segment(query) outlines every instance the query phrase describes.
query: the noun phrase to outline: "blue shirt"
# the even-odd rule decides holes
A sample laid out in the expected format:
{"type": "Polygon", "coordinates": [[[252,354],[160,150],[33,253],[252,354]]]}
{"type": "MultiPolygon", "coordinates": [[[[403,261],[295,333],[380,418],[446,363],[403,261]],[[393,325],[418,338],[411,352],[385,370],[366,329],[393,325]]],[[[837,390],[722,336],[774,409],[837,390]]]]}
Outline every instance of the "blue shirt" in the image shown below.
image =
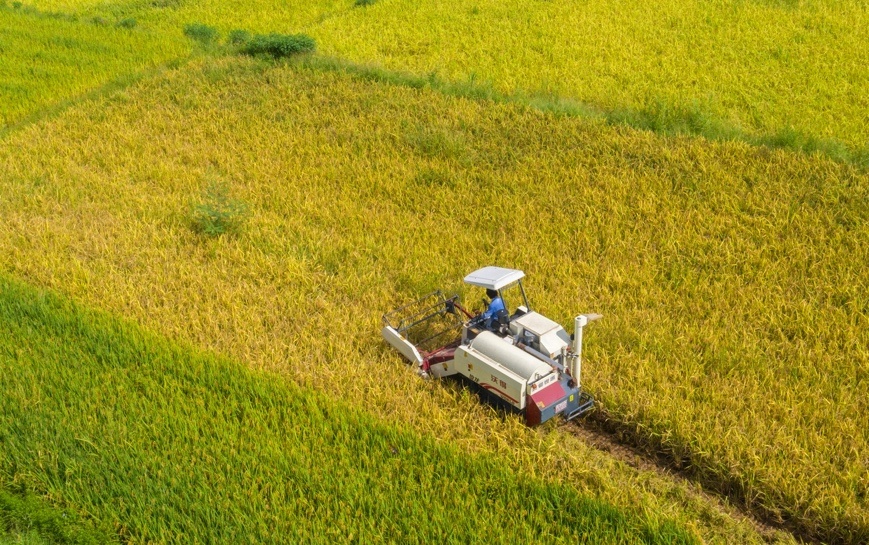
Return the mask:
{"type": "Polygon", "coordinates": [[[483,317],[485,324],[486,328],[491,328],[493,320],[497,319],[497,315],[501,310],[505,310],[505,306],[501,297],[495,297],[489,305],[487,310],[483,313],[483,317]]]}

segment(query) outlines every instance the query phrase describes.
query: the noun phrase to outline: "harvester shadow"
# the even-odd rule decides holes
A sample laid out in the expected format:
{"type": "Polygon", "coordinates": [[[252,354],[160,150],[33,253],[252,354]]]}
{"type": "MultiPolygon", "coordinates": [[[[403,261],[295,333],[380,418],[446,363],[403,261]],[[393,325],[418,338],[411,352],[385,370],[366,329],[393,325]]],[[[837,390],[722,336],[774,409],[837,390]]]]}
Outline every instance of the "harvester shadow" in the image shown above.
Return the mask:
{"type": "Polygon", "coordinates": [[[465,392],[475,397],[483,408],[488,408],[500,421],[504,422],[511,418],[524,418],[523,412],[504,400],[494,395],[478,384],[460,375],[456,375],[440,381],[441,385],[457,396],[465,392]]]}

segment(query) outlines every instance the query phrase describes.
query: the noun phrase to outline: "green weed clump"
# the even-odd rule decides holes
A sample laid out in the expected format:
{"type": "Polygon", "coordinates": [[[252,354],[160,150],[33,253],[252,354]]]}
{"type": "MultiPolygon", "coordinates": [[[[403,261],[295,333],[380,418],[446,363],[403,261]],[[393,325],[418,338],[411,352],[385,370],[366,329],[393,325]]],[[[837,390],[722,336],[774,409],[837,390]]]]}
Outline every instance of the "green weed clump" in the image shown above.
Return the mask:
{"type": "Polygon", "coordinates": [[[398,426],[385,425],[339,398],[297,387],[284,377],[255,372],[232,362],[173,343],[102,313],[86,311],[72,303],[0,276],[0,439],[0,514],[16,503],[3,489],[11,486],[28,487],[116,528],[123,542],[150,542],[183,535],[186,542],[219,543],[265,542],[306,543],[466,543],[532,541],[546,535],[550,543],[610,543],[689,544],[697,542],[690,532],[665,518],[620,510],[595,498],[580,495],[567,484],[515,473],[497,456],[462,456],[456,448],[398,426]]]}
{"type": "Polygon", "coordinates": [[[249,207],[244,201],[230,197],[229,185],[220,181],[211,181],[201,195],[201,201],[192,207],[191,218],[192,225],[195,231],[211,237],[215,237],[227,234],[238,234],[249,215],[249,207]]]}
{"type": "Polygon", "coordinates": [[[84,519],[71,509],[61,509],[54,507],[32,494],[25,491],[12,492],[2,489],[5,484],[0,481],[0,544],[33,545],[101,545],[117,541],[110,531],[98,528],[90,521],[84,519]],[[16,536],[8,541],[4,541],[4,535],[16,536]]]}
{"type": "Polygon", "coordinates": [[[315,40],[309,36],[304,34],[300,34],[286,35],[273,33],[265,35],[255,35],[247,41],[243,48],[243,52],[250,55],[267,55],[277,58],[283,58],[305,53],[313,52],[316,47],[315,40]]]}
{"type": "Polygon", "coordinates": [[[228,35],[228,43],[232,45],[241,45],[246,43],[251,39],[251,35],[248,31],[241,29],[235,29],[230,31],[228,35]]]}
{"type": "Polygon", "coordinates": [[[184,27],[184,34],[190,38],[199,42],[204,45],[210,45],[216,43],[219,39],[219,33],[217,29],[211,26],[199,23],[192,23],[184,27]]]}

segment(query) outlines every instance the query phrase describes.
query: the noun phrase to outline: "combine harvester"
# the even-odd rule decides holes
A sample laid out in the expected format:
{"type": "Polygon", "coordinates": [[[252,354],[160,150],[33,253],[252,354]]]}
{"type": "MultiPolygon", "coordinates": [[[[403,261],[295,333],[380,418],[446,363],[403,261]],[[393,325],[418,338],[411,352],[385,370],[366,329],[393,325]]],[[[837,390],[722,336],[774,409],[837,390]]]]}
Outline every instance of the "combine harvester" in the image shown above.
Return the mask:
{"type": "Polygon", "coordinates": [[[580,373],[581,365],[582,329],[590,322],[601,318],[599,314],[578,315],[575,319],[573,340],[561,325],[530,309],[522,282],[523,271],[490,266],[471,273],[463,279],[467,284],[486,289],[491,296],[497,295],[505,305],[503,310],[474,315],[460,305],[457,296],[446,297],[438,290],[383,316],[382,337],[415,366],[420,376],[440,378],[458,374],[525,414],[527,426],[535,426],[559,414],[570,420],[591,409],[594,403],[593,397],[581,390],[580,373]],[[523,303],[511,314],[505,294],[523,303]]]}

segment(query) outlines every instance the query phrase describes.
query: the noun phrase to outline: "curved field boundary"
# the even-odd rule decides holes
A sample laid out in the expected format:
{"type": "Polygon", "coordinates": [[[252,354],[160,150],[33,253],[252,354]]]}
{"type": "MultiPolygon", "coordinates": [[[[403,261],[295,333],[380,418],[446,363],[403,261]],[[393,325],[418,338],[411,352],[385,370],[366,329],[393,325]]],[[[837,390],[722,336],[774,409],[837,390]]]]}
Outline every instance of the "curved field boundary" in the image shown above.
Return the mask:
{"type": "MultiPolygon", "coordinates": [[[[815,153],[866,169],[869,160],[864,131],[869,83],[859,60],[866,41],[855,37],[867,13],[857,5],[780,5],[698,6],[681,0],[662,3],[656,15],[669,24],[634,44],[648,14],[639,7],[628,13],[608,0],[600,0],[586,6],[518,1],[513,4],[473,2],[451,7],[448,18],[440,5],[406,6],[400,1],[384,0],[369,6],[355,6],[349,1],[296,2],[275,4],[272,0],[124,2],[96,5],[50,0],[35,3],[42,9],[68,9],[69,15],[0,5],[0,25],[8,14],[47,15],[33,27],[50,26],[51,37],[35,40],[31,27],[25,43],[5,44],[16,51],[43,50],[50,62],[45,76],[28,79],[15,71],[3,75],[15,96],[0,105],[8,124],[33,119],[35,110],[69,98],[66,89],[87,92],[81,85],[98,86],[127,72],[116,64],[155,62],[127,57],[130,52],[162,63],[178,55],[167,50],[182,45],[180,29],[193,22],[211,23],[224,31],[243,29],[262,32],[306,30],[315,36],[328,57],[318,62],[395,83],[423,86],[461,96],[513,101],[557,113],[589,117],[667,135],[694,134],[716,141],[740,141],[755,145],[815,153]],[[770,42],[768,19],[787,40],[770,42]],[[515,38],[492,48],[506,38],[498,29],[507,24],[515,38]],[[53,44],[55,37],[71,33],[63,24],[78,26],[74,33],[53,44]],[[553,25],[560,18],[575,22],[575,27],[553,25]],[[142,42],[129,48],[115,45],[130,39],[142,42]],[[617,38],[640,48],[628,53],[617,38]],[[130,32],[115,25],[142,22],[130,32]],[[802,80],[798,68],[810,60],[802,80]],[[96,66],[103,72],[95,78],[90,74],[96,66]],[[600,32],[599,24],[610,25],[609,32],[600,32]],[[77,47],[63,51],[71,39],[77,47]],[[118,50],[107,56],[103,50],[114,47],[118,50]],[[69,73],[84,75],[71,81],[69,73]],[[710,55],[697,57],[705,47],[710,55]],[[733,42],[734,34],[747,43],[733,42]],[[600,66],[604,56],[615,56],[600,66]],[[740,54],[751,62],[738,62],[740,54]]],[[[13,58],[5,63],[7,70],[34,64],[13,58]]],[[[18,41],[15,27],[8,27],[6,36],[18,41]]]]}

